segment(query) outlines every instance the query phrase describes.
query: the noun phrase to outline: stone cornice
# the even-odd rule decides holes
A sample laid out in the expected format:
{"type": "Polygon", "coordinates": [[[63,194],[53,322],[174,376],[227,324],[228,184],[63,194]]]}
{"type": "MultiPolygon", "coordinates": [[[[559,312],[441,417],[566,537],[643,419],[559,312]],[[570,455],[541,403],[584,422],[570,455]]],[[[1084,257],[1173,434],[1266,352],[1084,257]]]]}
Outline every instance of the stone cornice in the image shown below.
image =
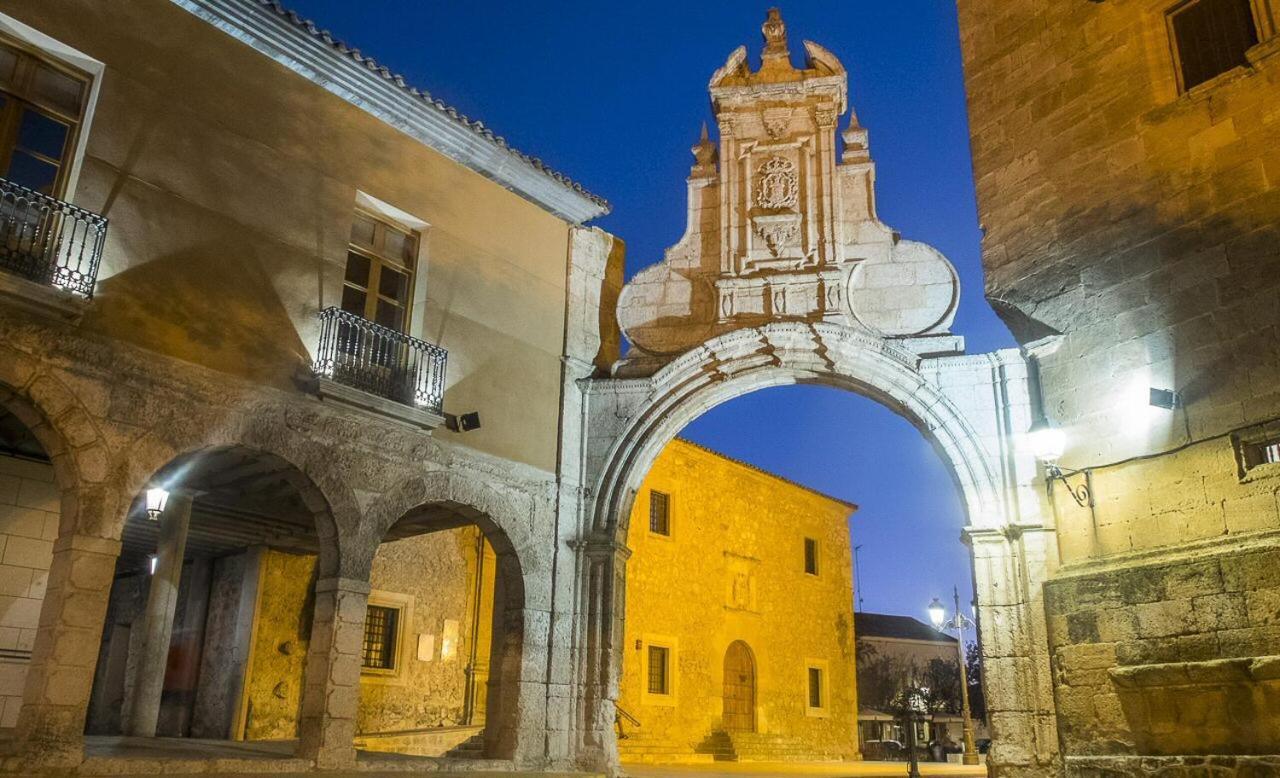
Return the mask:
{"type": "Polygon", "coordinates": [[[335,95],[446,156],[570,222],[580,224],[610,212],[608,203],[537,159],[509,147],[505,140],[477,121],[470,120],[455,109],[408,84],[401,77],[270,0],[171,0],[173,3],[335,95]]]}

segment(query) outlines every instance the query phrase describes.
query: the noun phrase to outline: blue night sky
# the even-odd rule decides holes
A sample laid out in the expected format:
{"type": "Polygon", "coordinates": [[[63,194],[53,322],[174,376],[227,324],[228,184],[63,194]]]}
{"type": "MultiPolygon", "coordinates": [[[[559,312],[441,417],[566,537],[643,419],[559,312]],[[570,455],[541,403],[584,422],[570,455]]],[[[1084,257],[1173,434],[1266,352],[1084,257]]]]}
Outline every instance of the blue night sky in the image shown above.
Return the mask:
{"type": "MultiPolygon", "coordinates": [[[[707,0],[670,7],[650,3],[571,0],[551,4],[498,0],[482,3],[416,2],[409,0],[284,0],[288,6],[475,119],[479,118],[521,150],[533,154],[611,201],[614,213],[595,223],[626,240],[628,276],[656,260],[683,233],[689,152],[703,120],[712,123],[706,81],[737,45],[745,43],[758,61],[766,2],[707,0]]],[[[953,331],[965,336],[970,354],[1014,344],[981,295],[980,238],[974,202],[955,6],[935,0],[800,0],[781,4],[794,57],[803,39],[815,40],[840,57],[850,73],[850,101],[868,130],[877,170],[879,217],[907,237],[928,242],[943,251],[958,268],[965,291],[953,331]]],[[[970,587],[968,556],[958,537],[964,518],[954,484],[930,446],[904,419],[865,398],[823,387],[785,387],[751,394],[713,410],[686,429],[685,437],[862,506],[851,524],[860,551],[863,609],[924,616],[925,604],[959,584],[966,600],[970,587]]]]}

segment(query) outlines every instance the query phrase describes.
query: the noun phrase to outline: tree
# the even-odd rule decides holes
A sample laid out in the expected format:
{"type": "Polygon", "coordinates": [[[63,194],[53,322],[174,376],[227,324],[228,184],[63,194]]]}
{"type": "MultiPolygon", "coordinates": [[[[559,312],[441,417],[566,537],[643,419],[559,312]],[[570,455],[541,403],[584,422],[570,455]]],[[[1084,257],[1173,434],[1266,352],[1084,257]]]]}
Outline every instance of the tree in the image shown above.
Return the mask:
{"type": "Polygon", "coordinates": [[[971,643],[967,646],[966,655],[966,665],[967,681],[972,718],[975,720],[986,721],[986,711],[985,696],[982,681],[982,672],[981,653],[977,643],[971,643]]]}

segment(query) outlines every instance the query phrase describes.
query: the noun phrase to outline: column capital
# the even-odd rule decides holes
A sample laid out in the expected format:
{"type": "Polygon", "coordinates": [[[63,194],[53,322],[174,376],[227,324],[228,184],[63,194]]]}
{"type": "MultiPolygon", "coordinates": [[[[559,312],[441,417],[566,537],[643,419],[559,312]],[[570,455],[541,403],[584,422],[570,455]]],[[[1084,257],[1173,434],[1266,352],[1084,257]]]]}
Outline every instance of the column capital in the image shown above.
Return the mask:
{"type": "Polygon", "coordinates": [[[631,556],[632,550],[616,540],[611,534],[601,533],[593,533],[585,537],[569,541],[570,548],[585,555],[592,560],[601,560],[612,556],[619,561],[625,561],[631,556]]]}
{"type": "Polygon", "coordinates": [[[336,576],[318,579],[315,584],[316,593],[333,591],[363,594],[368,595],[371,590],[370,581],[336,576]]]}

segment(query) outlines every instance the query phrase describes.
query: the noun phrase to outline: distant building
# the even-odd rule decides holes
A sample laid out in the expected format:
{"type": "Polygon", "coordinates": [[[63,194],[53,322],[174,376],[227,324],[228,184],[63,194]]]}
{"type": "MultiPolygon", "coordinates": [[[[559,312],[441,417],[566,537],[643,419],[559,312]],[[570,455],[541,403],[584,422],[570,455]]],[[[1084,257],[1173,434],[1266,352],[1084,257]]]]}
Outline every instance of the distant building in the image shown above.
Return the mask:
{"type": "Polygon", "coordinates": [[[688,442],[676,439],[666,447],[643,483],[631,513],[626,612],[620,700],[620,751],[624,761],[851,759],[857,757],[851,558],[848,518],[857,507],[688,442]]]}
{"type": "MultiPolygon", "coordinates": [[[[858,660],[858,733],[860,750],[869,741],[891,740],[906,744],[905,732],[885,703],[887,695],[913,677],[917,684],[926,685],[931,662],[940,661],[958,676],[958,655],[957,640],[912,617],[899,615],[859,612],[854,615],[858,660]]],[[[949,712],[933,712],[917,731],[917,741],[923,744],[935,739],[960,743],[962,736],[962,716],[949,712]]]]}

